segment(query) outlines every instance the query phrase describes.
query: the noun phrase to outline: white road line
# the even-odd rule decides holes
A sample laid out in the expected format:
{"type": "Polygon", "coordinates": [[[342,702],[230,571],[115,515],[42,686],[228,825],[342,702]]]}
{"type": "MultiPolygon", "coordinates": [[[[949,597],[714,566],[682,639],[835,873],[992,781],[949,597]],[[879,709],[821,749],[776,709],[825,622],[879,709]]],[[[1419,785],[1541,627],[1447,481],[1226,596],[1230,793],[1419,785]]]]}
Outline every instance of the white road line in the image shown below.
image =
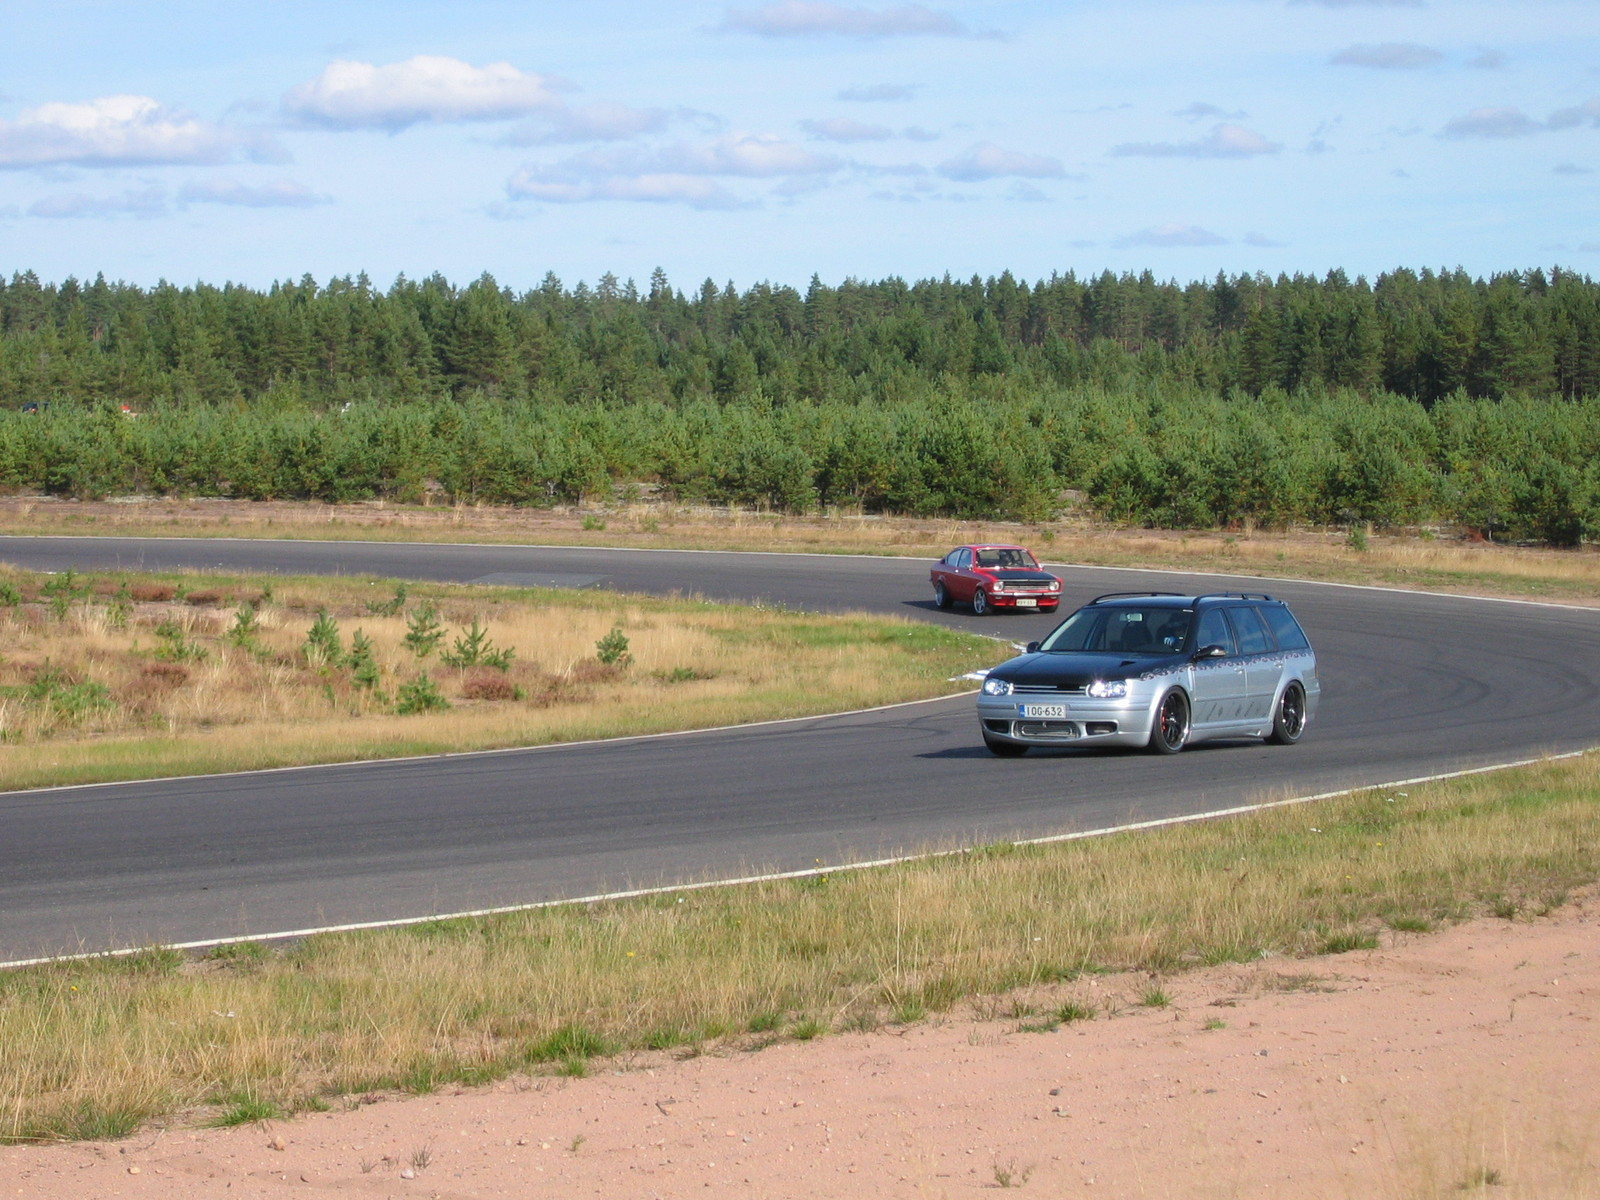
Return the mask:
{"type": "MultiPolygon", "coordinates": [[[[824,867],[622,891],[555,900],[414,917],[332,925],[241,936],[168,944],[164,948],[179,950],[195,950],[235,944],[303,938],[316,935],[396,928],[441,921],[478,918],[573,905],[581,905],[835,874],[956,856],[971,852],[972,846],[950,850],[897,856],[824,867]]],[[[1047,845],[1216,819],[1367,792],[1393,789],[1582,757],[1590,751],[1574,751],[1486,766],[1210,811],[1022,840],[1015,845],[1047,845]]],[[[147,951],[149,946],[0,962],[0,970],[55,963],[127,957],[147,951]]]]}

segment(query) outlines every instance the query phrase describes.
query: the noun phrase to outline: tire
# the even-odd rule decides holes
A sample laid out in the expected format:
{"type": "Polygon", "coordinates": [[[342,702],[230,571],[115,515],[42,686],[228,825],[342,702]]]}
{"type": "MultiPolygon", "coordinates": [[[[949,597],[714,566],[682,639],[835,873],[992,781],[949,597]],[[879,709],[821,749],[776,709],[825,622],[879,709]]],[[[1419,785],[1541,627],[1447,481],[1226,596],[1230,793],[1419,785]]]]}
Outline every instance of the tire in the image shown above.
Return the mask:
{"type": "Polygon", "coordinates": [[[991,610],[986,593],[981,587],[974,591],[972,602],[973,615],[981,617],[989,614],[991,610]]]}
{"type": "Polygon", "coordinates": [[[1002,757],[1019,757],[1027,753],[1029,747],[1022,744],[997,740],[985,735],[984,740],[985,747],[994,755],[1002,757]]]}
{"type": "Polygon", "coordinates": [[[1161,754],[1175,754],[1182,750],[1188,739],[1190,731],[1190,707],[1187,697],[1181,690],[1174,688],[1164,695],[1157,709],[1156,718],[1149,737],[1148,747],[1151,752],[1161,754]]]}
{"type": "Polygon", "coordinates": [[[1306,697],[1302,686],[1297,682],[1291,682],[1285,688],[1275,709],[1272,730],[1265,740],[1276,745],[1291,745],[1299,741],[1304,732],[1306,716],[1306,697]]]}
{"type": "Polygon", "coordinates": [[[943,582],[935,582],[933,586],[934,596],[934,603],[938,609],[948,609],[951,604],[950,596],[943,582]]]}

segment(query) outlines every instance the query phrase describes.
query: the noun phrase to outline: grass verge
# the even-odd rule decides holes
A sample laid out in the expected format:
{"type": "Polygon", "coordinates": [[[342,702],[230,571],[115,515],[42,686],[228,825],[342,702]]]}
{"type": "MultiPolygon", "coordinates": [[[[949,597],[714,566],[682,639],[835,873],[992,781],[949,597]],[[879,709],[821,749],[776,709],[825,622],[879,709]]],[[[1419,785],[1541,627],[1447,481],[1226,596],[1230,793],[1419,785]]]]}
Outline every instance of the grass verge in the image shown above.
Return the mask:
{"type": "Polygon", "coordinates": [[[948,680],[1005,655],[995,642],[904,619],[814,614],[597,592],[395,583],[368,579],[154,575],[50,576],[0,569],[0,790],[494,748],[708,727],[876,706],[959,691],[948,680]]]}
{"type": "MultiPolygon", "coordinates": [[[[158,948],[130,959],[92,959],[0,973],[0,1141],[112,1137],[153,1119],[238,1120],[255,1111],[292,1112],[382,1091],[424,1092],[450,1082],[483,1083],[523,1070],[582,1075],[591,1057],[647,1051],[691,1053],[718,1039],[802,1038],[943,1012],[972,998],[1107,970],[1177,971],[1192,965],[1334,952],[1372,944],[1383,929],[1434,926],[1485,911],[1520,920],[1545,913],[1600,874],[1600,754],[1391,792],[1378,791],[1203,823],[1047,846],[1003,846],[883,868],[347,935],[322,935],[284,949],[230,947],[198,961],[158,948]]],[[[1069,988],[1050,1000],[1059,1022],[1088,1018],[1069,988]]]]}

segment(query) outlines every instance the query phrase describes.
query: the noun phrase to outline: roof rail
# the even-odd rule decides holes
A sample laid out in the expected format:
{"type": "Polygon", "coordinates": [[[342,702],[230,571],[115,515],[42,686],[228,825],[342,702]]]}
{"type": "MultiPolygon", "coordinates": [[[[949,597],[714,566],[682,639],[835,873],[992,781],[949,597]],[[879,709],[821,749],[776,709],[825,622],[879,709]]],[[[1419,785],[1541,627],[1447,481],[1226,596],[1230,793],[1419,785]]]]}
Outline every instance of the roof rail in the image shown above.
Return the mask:
{"type": "Polygon", "coordinates": [[[1114,599],[1144,597],[1180,597],[1183,593],[1164,591],[1128,591],[1108,593],[1098,596],[1088,603],[1097,604],[1103,601],[1114,599]]]}
{"type": "Polygon", "coordinates": [[[1265,593],[1227,592],[1220,592],[1216,593],[1208,593],[1196,596],[1195,600],[1211,599],[1236,598],[1250,600],[1267,601],[1272,602],[1275,598],[1265,593]]]}

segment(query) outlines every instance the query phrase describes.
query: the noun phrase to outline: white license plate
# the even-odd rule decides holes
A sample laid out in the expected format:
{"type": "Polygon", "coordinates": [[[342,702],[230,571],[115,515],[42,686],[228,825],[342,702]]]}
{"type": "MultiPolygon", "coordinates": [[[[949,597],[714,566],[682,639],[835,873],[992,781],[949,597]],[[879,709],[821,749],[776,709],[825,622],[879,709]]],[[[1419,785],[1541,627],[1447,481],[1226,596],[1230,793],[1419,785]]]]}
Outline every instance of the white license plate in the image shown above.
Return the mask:
{"type": "Polygon", "coordinates": [[[1032,597],[1017,597],[1014,604],[1018,607],[1036,607],[1038,603],[1037,599],[1032,597]]]}
{"type": "Polygon", "coordinates": [[[1041,719],[1063,718],[1067,717],[1067,706],[1063,704],[1019,704],[1020,715],[1024,718],[1041,719]]]}

